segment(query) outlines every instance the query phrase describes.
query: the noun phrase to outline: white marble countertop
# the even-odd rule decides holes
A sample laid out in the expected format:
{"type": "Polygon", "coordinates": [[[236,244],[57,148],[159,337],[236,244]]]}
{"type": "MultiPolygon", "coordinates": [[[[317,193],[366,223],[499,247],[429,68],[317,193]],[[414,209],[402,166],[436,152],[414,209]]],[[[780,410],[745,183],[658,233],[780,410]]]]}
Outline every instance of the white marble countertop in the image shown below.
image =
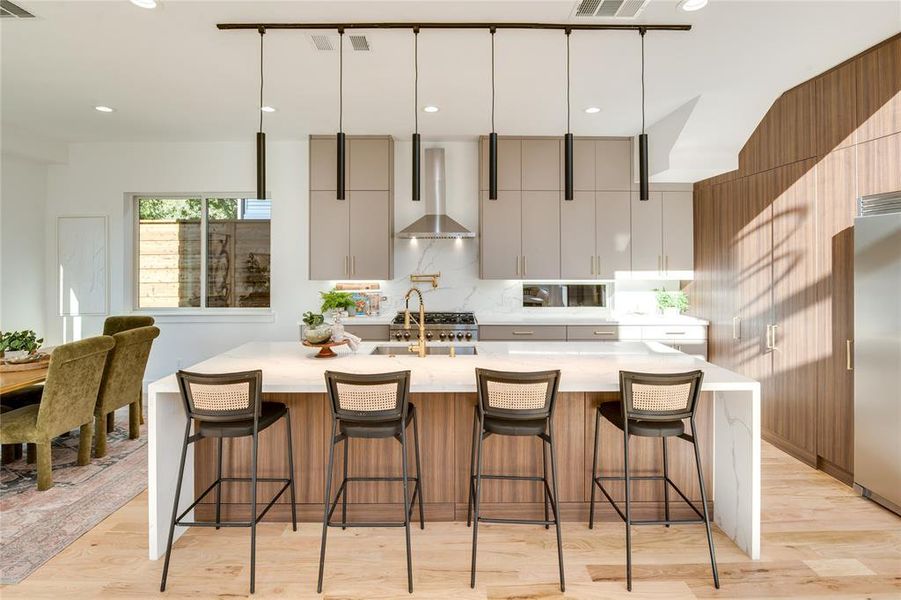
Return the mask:
{"type": "MultiPolygon", "coordinates": [[[[560,391],[567,392],[615,391],[619,389],[618,371],[623,370],[654,372],[679,372],[700,369],[705,372],[704,391],[750,390],[759,386],[756,381],[654,342],[549,342],[538,344],[531,342],[477,342],[473,344],[455,344],[456,347],[476,346],[478,354],[474,356],[459,355],[455,357],[433,355],[423,358],[410,354],[406,344],[366,342],[354,353],[347,347],[335,347],[338,357],[330,359],[313,359],[315,351],[293,342],[250,342],[186,369],[201,372],[232,372],[256,369],[263,369],[263,390],[268,392],[325,393],[323,373],[326,369],[364,374],[411,369],[411,392],[476,392],[474,369],[478,367],[500,370],[519,371],[558,369],[562,371],[560,391]],[[373,348],[380,345],[397,347],[398,355],[371,355],[373,348]]],[[[150,384],[150,393],[179,392],[174,374],[150,384]]],[[[433,346],[450,345],[435,342],[433,346]]]]}
{"type": "Polygon", "coordinates": [[[627,325],[646,326],[661,325],[698,325],[707,326],[709,322],[699,318],[686,315],[681,315],[674,317],[666,317],[662,315],[612,315],[608,313],[576,312],[557,312],[553,309],[525,309],[521,312],[500,313],[476,312],[476,319],[479,325],[627,325]]]}

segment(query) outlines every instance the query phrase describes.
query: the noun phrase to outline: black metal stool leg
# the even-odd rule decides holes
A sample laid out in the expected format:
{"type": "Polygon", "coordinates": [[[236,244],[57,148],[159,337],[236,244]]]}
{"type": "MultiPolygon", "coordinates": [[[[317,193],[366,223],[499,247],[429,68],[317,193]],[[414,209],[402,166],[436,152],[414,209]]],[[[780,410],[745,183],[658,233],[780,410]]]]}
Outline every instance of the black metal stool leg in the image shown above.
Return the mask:
{"type": "Polygon", "coordinates": [[[711,565],[715,588],[718,589],[720,587],[711,527],[708,511],[707,498],[701,463],[699,450],[697,442],[694,418],[691,419],[692,437],[692,443],[696,461],[701,497],[702,507],[711,561],[711,565]]]}
{"type": "Polygon", "coordinates": [[[257,518],[257,486],[258,460],[258,432],[254,430],[252,445],[251,482],[251,554],[250,581],[250,592],[252,595],[255,591],[255,559],[257,518]]]}
{"type": "MultiPolygon", "coordinates": [[[[664,498],[665,520],[670,521],[670,512],[668,475],[667,445],[666,440],[667,440],[666,436],[661,437],[662,443],[662,454],[664,483],[664,498]]],[[[665,527],[669,528],[671,524],[667,523],[665,527]]]]}
{"type": "Polygon", "coordinates": [[[476,462],[475,487],[473,499],[473,537],[472,548],[471,571],[471,588],[475,588],[478,532],[480,501],[482,460],[482,452],[484,436],[483,429],[480,422],[479,426],[476,462]]]}
{"type": "Polygon", "coordinates": [[[286,424],[288,471],[288,475],[290,479],[290,495],[292,519],[292,527],[293,531],[297,531],[296,505],[295,488],[295,480],[293,454],[292,432],[290,414],[290,408],[287,407],[285,417],[286,424]]]}
{"type": "Polygon", "coordinates": [[[348,489],[347,482],[348,462],[349,454],[349,442],[350,438],[349,436],[344,439],[343,456],[342,483],[341,490],[342,488],[342,530],[346,530],[347,498],[347,493],[348,489]]]}
{"type": "Polygon", "coordinates": [[[332,432],[331,433],[328,465],[326,473],[326,482],[324,502],[323,530],[322,534],[320,558],[319,571],[317,587],[317,593],[321,593],[323,578],[329,515],[331,499],[331,488],[334,457],[335,441],[337,422],[333,420],[332,432]]]}
{"type": "Polygon", "coordinates": [[[596,409],[595,430],[593,453],[591,487],[589,525],[589,529],[593,529],[595,512],[596,484],[596,477],[598,476],[597,467],[597,459],[599,443],[600,423],[600,412],[599,407],[596,409]]]}
{"type": "Polygon", "coordinates": [[[178,514],[179,503],[187,451],[191,426],[191,422],[189,418],[186,426],[175,494],[171,519],[165,559],[161,578],[160,591],[165,591],[169,565],[174,536],[175,525],[178,514]]]}
{"type": "Polygon", "coordinates": [[[476,450],[478,431],[478,421],[475,408],[474,410],[471,455],[470,467],[468,483],[468,495],[467,518],[467,527],[469,527],[471,523],[473,504],[473,500],[474,486],[473,482],[475,474],[476,450]]]}
{"type": "Polygon", "coordinates": [[[629,435],[627,430],[623,431],[624,441],[624,469],[625,507],[626,547],[627,590],[631,592],[632,586],[631,542],[631,510],[630,487],[629,454],[629,435]]]}
{"type": "Polygon", "coordinates": [[[558,470],[556,456],[556,449],[551,431],[552,427],[548,426],[548,441],[551,458],[552,479],[554,510],[554,516],[556,531],[561,592],[565,592],[565,582],[562,543],[561,520],[557,480],[558,470]]]}
{"type": "Polygon", "coordinates": [[[402,424],[401,429],[402,461],[402,474],[404,501],[404,520],[406,544],[407,571],[408,577],[408,592],[413,593],[412,561],[410,521],[410,499],[408,493],[408,461],[406,437],[406,429],[402,424]]]}
{"type": "MultiPolygon", "coordinates": [[[[549,487],[547,465],[547,449],[544,441],[539,437],[541,443],[543,470],[543,482],[544,510],[544,520],[549,521],[549,500],[547,491],[549,487]]],[[[549,529],[549,524],[545,523],[545,529],[549,529]]]]}
{"type": "Polygon", "coordinates": [[[415,449],[414,447],[416,466],[416,490],[418,493],[420,528],[424,529],[423,487],[422,471],[421,467],[419,438],[418,427],[418,414],[414,413],[413,423],[414,431],[414,439],[415,449]]]}
{"type": "Polygon", "coordinates": [[[216,530],[220,529],[221,519],[221,494],[222,472],[223,437],[219,437],[217,440],[217,472],[216,479],[217,483],[216,494],[216,530]]]}

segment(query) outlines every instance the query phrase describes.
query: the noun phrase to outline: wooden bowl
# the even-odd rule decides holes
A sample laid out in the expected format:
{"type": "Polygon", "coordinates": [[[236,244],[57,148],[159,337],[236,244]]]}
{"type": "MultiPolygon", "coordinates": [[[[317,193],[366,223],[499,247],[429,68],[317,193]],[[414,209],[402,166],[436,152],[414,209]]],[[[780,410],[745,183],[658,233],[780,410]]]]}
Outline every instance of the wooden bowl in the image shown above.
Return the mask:
{"type": "Polygon", "coordinates": [[[332,349],[334,347],[348,344],[348,340],[347,339],[339,341],[331,341],[319,344],[315,344],[305,340],[303,341],[303,345],[307,347],[318,348],[320,349],[318,353],[313,358],[332,358],[338,356],[332,349]]]}

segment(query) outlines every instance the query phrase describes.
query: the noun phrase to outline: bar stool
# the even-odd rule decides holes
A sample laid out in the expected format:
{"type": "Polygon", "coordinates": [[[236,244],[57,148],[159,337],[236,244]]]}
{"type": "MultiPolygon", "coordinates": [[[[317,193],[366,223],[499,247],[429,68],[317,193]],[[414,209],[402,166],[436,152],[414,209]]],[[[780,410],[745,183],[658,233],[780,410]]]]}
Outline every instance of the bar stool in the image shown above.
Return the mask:
{"type": "Polygon", "coordinates": [[[409,402],[410,370],[379,374],[354,374],[326,371],[325,376],[332,411],[332,427],[325,493],[323,524],[317,593],[321,593],[323,580],[328,527],[405,527],[408,592],[413,593],[410,522],[414,503],[418,497],[420,529],[425,527],[421,483],[421,468],[419,446],[418,421],[414,405],[409,402]],[[400,522],[362,522],[348,523],[346,517],[348,482],[399,481],[403,482],[404,508],[404,520],[400,522]],[[392,438],[400,443],[402,455],[402,476],[387,477],[347,476],[350,438],[392,438]],[[332,502],[331,494],[335,447],[343,440],[344,450],[342,481],[332,502]],[[416,477],[408,476],[407,443],[406,428],[413,423],[416,477]],[[341,523],[332,523],[331,519],[340,497],[342,501],[341,523]],[[408,481],[415,482],[411,498],[408,492],[408,481]]]}
{"type": "Polygon", "coordinates": [[[554,412],[561,371],[521,372],[504,372],[477,368],[478,406],[474,416],[467,526],[472,519],[473,533],[471,572],[471,588],[475,587],[478,532],[478,522],[512,524],[539,524],[548,527],[555,524],[559,567],[560,589],[565,592],[565,585],[560,520],[558,504],[556,451],[552,434],[554,412]],[[544,520],[537,520],[482,517],[480,511],[481,483],[483,479],[542,482],[544,495],[544,520]],[[537,436],[542,442],[543,473],[541,477],[482,473],[482,452],[484,439],[492,435],[523,436],[537,436]],[[550,454],[552,475],[549,485],[547,469],[547,449],[550,454]],[[553,510],[553,519],[549,520],[548,507],[553,510]]]}
{"type": "Polygon", "coordinates": [[[626,525],[626,559],[627,589],[631,591],[632,578],[631,551],[631,525],[665,524],[703,523],[706,528],[714,585],[718,590],[719,582],[707,503],[707,499],[696,434],[695,416],[704,372],[698,371],[670,374],[656,374],[620,371],[621,403],[603,403],[599,405],[596,414],[589,526],[593,529],[595,509],[595,486],[599,488],[626,525]],[[691,443],[694,450],[702,504],[700,511],[667,475],[667,437],[678,437],[691,443]],[[630,484],[634,480],[659,480],[663,482],[665,520],[636,520],[631,517],[630,484]],[[600,432],[600,420],[602,416],[623,432],[624,476],[599,476],[597,463],[600,432]],[[631,476],[629,469],[629,441],[631,435],[662,438],[663,475],[631,476]],[[671,520],[668,492],[670,485],[697,515],[698,519],[671,520]],[[601,483],[607,480],[624,481],[625,495],[625,514],[601,483]],[[685,433],[684,419],[689,419],[692,434],[685,433]]]}
{"type": "Polygon", "coordinates": [[[292,440],[289,408],[283,403],[262,401],[262,370],[244,372],[221,374],[204,374],[179,371],[177,376],[187,417],[184,439],[160,591],[165,591],[175,526],[249,527],[251,531],[250,592],[255,590],[256,526],[286,490],[290,490],[293,531],[297,531],[292,440]],[[204,438],[217,438],[217,478],[189,507],[178,515],[178,509],[188,445],[204,438]],[[282,418],[286,421],[288,473],[286,478],[257,477],[258,434],[282,418]],[[243,437],[252,436],[251,477],[222,477],[222,456],[223,438],[243,437]],[[223,482],[251,482],[251,518],[247,521],[221,521],[221,486],[223,482]],[[182,519],[214,489],[216,490],[216,522],[191,522],[182,519]],[[257,482],[279,482],[285,483],[257,516],[257,482]],[[197,422],[195,433],[190,435],[193,421],[197,422]]]}

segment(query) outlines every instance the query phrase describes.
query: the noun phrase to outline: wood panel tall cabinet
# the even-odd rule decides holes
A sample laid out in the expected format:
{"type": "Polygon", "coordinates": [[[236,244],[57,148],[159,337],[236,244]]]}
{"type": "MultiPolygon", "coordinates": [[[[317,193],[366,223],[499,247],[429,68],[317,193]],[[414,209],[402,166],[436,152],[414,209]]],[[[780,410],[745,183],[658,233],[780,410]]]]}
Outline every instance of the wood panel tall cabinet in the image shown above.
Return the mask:
{"type": "Polygon", "coordinates": [[[784,94],[771,107],[740,153],[738,170],[694,184],[695,280],[691,285],[692,299],[710,320],[709,359],[762,381],[762,422],[765,438],[798,458],[849,484],[853,479],[853,221],[857,197],[901,189],[901,35],[897,35],[784,94]]]}
{"type": "Polygon", "coordinates": [[[309,222],[309,273],[312,280],[392,279],[393,275],[393,167],[394,144],[391,136],[348,136],[345,156],[346,164],[345,174],[346,200],[336,199],[336,142],[334,136],[310,136],[309,148],[310,215],[309,222]]]}

